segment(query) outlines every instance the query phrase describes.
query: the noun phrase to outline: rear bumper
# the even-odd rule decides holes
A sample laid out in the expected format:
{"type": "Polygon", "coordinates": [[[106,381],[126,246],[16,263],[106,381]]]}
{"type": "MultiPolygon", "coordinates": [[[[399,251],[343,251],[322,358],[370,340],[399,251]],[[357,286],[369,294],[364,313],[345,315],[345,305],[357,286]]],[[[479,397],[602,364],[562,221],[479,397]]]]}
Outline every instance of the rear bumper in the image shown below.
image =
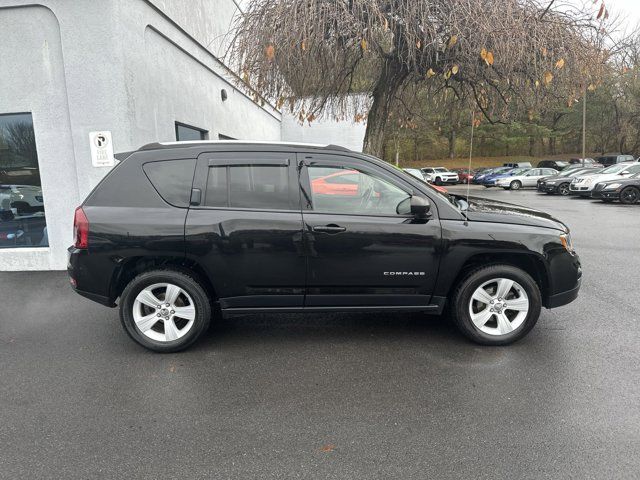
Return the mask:
{"type": "Polygon", "coordinates": [[[84,291],[78,289],[72,285],[73,290],[80,295],[86,298],[101,304],[105,306],[111,307],[115,307],[117,305],[108,297],[107,297],[93,293],[84,291]]]}
{"type": "Polygon", "coordinates": [[[68,256],[67,271],[69,278],[70,284],[75,292],[84,297],[106,306],[112,307],[116,306],[114,299],[109,296],[109,290],[108,286],[96,280],[95,269],[88,268],[88,251],[76,248],[72,246],[68,250],[68,256]]]}

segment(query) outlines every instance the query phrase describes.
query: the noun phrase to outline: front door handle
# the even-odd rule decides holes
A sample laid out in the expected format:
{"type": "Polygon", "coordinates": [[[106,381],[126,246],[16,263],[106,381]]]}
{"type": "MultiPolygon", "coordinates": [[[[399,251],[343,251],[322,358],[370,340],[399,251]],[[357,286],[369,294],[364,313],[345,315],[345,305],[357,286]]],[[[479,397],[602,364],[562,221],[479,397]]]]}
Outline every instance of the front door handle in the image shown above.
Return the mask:
{"type": "Polygon", "coordinates": [[[335,224],[328,224],[330,225],[320,226],[315,226],[311,229],[315,232],[327,233],[332,234],[340,233],[346,231],[346,228],[335,224]]]}

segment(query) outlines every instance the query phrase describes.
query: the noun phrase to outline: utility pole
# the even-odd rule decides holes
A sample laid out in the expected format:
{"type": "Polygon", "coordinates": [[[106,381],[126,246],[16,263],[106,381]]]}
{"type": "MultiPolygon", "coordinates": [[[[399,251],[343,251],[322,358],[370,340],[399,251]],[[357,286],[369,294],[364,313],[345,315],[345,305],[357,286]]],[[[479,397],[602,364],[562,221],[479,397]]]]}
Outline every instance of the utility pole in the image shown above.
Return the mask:
{"type": "Polygon", "coordinates": [[[582,167],[585,163],[586,151],[586,113],[587,91],[587,87],[585,82],[584,89],[583,101],[582,124],[582,167]]]}

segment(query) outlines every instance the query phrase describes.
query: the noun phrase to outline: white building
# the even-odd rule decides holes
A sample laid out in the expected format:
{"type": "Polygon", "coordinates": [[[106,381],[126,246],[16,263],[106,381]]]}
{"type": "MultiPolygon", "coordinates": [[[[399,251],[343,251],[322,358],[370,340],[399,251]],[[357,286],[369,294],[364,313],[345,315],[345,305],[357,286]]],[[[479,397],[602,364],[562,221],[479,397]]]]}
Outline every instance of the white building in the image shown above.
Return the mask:
{"type": "Polygon", "coordinates": [[[226,44],[226,36],[239,5],[233,0],[42,0],[36,5],[30,0],[0,0],[0,170],[0,270],[65,269],[66,250],[72,239],[73,210],[111,168],[93,165],[89,138],[90,132],[111,132],[114,152],[133,150],[149,142],[199,138],[208,139],[228,138],[266,140],[298,140],[340,144],[357,149],[361,148],[364,126],[322,121],[311,127],[302,127],[290,117],[285,117],[269,103],[256,105],[246,88],[238,89],[236,74],[218,59],[226,44]]]}

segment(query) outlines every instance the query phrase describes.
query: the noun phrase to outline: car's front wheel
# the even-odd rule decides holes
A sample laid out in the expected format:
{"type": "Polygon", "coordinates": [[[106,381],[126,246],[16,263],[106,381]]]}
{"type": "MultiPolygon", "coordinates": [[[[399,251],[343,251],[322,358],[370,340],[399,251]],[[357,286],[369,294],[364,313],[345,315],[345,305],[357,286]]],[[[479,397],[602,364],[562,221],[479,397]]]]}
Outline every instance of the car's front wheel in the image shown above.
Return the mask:
{"type": "Polygon", "coordinates": [[[440,177],[436,177],[434,183],[439,186],[441,186],[443,183],[442,178],[440,177]]]}
{"type": "Polygon", "coordinates": [[[640,200],[640,190],[634,186],[630,186],[623,189],[620,194],[620,202],[624,204],[637,204],[640,200]]]}
{"type": "Polygon", "coordinates": [[[520,181],[516,180],[515,180],[511,182],[509,186],[509,189],[514,190],[518,190],[522,187],[522,183],[520,181]]]}
{"type": "Polygon", "coordinates": [[[561,183],[557,188],[557,192],[562,196],[568,196],[570,192],[569,183],[561,183]]]}
{"type": "Polygon", "coordinates": [[[155,270],[140,274],[131,280],[122,293],[120,305],[120,316],[123,327],[132,339],[144,347],[157,352],[175,352],[185,349],[195,342],[209,326],[211,314],[210,299],[200,283],[188,274],[172,270],[155,270]]]}
{"type": "Polygon", "coordinates": [[[470,272],[459,284],[452,298],[453,303],[452,310],[454,323],[463,334],[475,342],[484,345],[504,345],[512,343],[524,337],[535,325],[539,316],[542,302],[539,288],[531,276],[519,268],[508,265],[491,265],[470,272]]]}

